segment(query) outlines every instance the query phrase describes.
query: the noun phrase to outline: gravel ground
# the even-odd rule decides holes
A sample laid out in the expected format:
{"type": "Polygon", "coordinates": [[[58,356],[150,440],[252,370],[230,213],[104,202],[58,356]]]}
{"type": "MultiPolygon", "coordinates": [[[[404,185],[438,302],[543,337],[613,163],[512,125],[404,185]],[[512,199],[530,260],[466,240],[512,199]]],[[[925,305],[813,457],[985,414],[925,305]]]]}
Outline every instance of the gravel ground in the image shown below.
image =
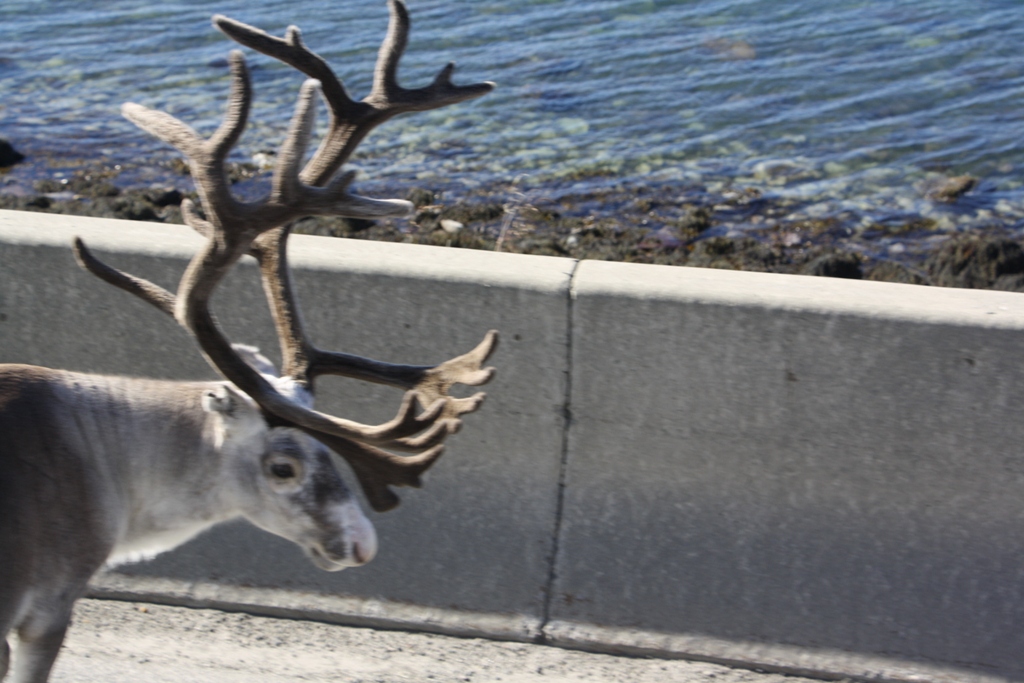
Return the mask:
{"type": "Polygon", "coordinates": [[[52,683],[90,682],[207,683],[314,681],[393,683],[412,681],[438,683],[503,681],[517,683],[589,682],[667,683],[810,683],[810,679],[727,668],[711,664],[669,660],[641,659],[576,652],[538,645],[457,638],[418,633],[394,632],[157,605],[99,600],[81,600],[76,607],[75,619],[51,679],[52,683]]]}

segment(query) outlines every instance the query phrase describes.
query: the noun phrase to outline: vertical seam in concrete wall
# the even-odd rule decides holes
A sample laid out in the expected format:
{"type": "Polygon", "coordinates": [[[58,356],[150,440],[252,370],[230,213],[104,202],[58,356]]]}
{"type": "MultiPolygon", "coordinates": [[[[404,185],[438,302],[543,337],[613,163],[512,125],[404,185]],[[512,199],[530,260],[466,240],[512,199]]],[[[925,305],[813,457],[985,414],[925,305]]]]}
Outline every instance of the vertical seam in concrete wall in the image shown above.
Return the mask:
{"type": "Polygon", "coordinates": [[[569,449],[569,438],[572,421],[572,408],[574,318],[575,282],[581,260],[575,260],[570,274],[566,305],[566,341],[565,392],[563,406],[563,422],[560,461],[556,498],[556,504],[552,534],[547,581],[544,591],[543,610],[536,640],[541,643],[548,642],[548,637],[546,631],[551,615],[560,546],[569,449]]]}

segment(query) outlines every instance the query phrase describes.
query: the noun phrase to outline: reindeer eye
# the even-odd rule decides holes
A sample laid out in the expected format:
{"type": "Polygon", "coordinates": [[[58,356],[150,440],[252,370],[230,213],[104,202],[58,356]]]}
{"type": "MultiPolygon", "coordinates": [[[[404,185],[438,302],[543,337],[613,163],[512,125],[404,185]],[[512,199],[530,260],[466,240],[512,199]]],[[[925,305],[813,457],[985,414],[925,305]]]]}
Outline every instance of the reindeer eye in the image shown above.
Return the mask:
{"type": "Polygon", "coordinates": [[[271,474],[278,479],[290,479],[296,476],[294,467],[288,463],[272,463],[269,468],[271,474]]]}

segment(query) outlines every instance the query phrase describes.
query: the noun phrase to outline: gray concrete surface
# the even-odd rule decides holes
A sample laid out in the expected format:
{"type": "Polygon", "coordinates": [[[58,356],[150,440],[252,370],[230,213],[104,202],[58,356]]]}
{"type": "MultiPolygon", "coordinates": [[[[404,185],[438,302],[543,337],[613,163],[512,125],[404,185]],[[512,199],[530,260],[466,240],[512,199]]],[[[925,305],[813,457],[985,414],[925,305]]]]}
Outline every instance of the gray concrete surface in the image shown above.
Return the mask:
{"type": "Polygon", "coordinates": [[[765,650],[764,642],[916,658],[1024,677],[1024,419],[1024,296],[1006,293],[942,290],[891,284],[583,261],[573,282],[572,424],[550,632],[578,639],[588,623],[692,636],[686,647],[707,656],[791,659],[791,653],[765,650]]]}
{"type": "MultiPolygon", "coordinates": [[[[346,622],[526,640],[539,637],[570,647],[691,657],[828,676],[900,681],[1024,681],[1024,465],[1022,441],[1024,298],[1016,294],[532,257],[319,238],[296,238],[292,249],[301,302],[318,344],[402,362],[434,362],[472,347],[491,326],[503,331],[496,378],[482,412],[471,417],[421,491],[406,491],[400,510],[375,517],[383,546],[370,566],[333,575],[317,571],[290,545],[241,524],[225,527],[153,562],[97,577],[96,593],[346,622]]],[[[185,228],[0,211],[0,351],[3,360],[95,371],[189,379],[212,376],[186,336],[156,312],[76,269],[66,244],[79,233],[115,264],[170,286],[198,242],[185,228]]],[[[249,266],[222,291],[216,306],[232,337],[271,349],[276,345],[249,266]]],[[[322,392],[322,408],[364,421],[390,418],[399,396],[392,391],[339,381],[322,392]]]]}
{"type": "Polygon", "coordinates": [[[291,681],[330,681],[334,683],[654,683],[811,683],[808,679],[733,669],[712,664],[619,657],[570,651],[536,645],[393,631],[383,631],[147,604],[86,600],[77,605],[74,623],[50,681],[54,683],[283,683],[291,681]]]}

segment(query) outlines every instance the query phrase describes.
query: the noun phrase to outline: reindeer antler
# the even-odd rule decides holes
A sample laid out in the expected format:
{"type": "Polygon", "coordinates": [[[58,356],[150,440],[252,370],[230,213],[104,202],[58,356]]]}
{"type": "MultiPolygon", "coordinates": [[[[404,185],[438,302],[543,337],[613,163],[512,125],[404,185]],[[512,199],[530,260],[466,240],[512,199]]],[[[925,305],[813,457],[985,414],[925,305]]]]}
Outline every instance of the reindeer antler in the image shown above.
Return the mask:
{"type": "Polygon", "coordinates": [[[441,455],[443,439],[459,429],[461,415],[477,410],[485,395],[454,399],[447,393],[453,384],[479,385],[491,380],[494,370],[480,367],[497,345],[497,333],[491,331],[474,351],[436,366],[394,365],[356,356],[319,350],[307,340],[292,289],[286,250],[290,221],[313,214],[370,218],[405,215],[413,208],[407,201],[369,199],[349,192],[354,173],[335,175],[370,129],[401,112],[431,109],[485,94],[494,87],[491,83],[455,87],[450,81],[451,64],[426,88],[407,90],[397,84],[397,65],[406,44],[409,25],[407,10],[400,0],[389,0],[392,20],[378,59],[373,91],[359,103],[350,98],[327,64],[303,45],[297,28],[291,26],[283,40],[222,16],[214,16],[214,24],[235,40],[283,61],[314,77],[302,86],[288,135],[280,149],[269,195],[253,202],[241,202],[232,195],[225,170],[226,157],[245,127],[253,93],[242,53],[231,52],[232,87],[224,122],[211,138],[205,139],[177,118],[130,103],[122,107],[124,115],[142,128],[179,149],[187,156],[206,217],[188,200],[181,205],[184,221],[208,239],[203,248],[192,258],[175,295],[150,282],[103,264],[76,238],[75,253],[84,269],[148,302],[174,318],[194,335],[208,361],[228,380],[254,399],[273,424],[298,428],[316,438],[349,461],[369,501],[376,511],[390,510],[400,502],[389,486],[420,486],[420,475],[441,455]],[[364,425],[306,408],[284,395],[240,356],[218,327],[209,308],[210,295],[234,264],[247,253],[257,258],[282,348],[284,374],[312,391],[316,376],[326,374],[345,375],[408,389],[396,418],[381,425],[364,425]],[[331,112],[331,124],[327,136],[309,163],[300,171],[313,127],[316,95],[322,87],[331,112]],[[375,446],[416,453],[411,457],[400,457],[375,446]],[[424,412],[415,414],[418,401],[424,412]]]}

